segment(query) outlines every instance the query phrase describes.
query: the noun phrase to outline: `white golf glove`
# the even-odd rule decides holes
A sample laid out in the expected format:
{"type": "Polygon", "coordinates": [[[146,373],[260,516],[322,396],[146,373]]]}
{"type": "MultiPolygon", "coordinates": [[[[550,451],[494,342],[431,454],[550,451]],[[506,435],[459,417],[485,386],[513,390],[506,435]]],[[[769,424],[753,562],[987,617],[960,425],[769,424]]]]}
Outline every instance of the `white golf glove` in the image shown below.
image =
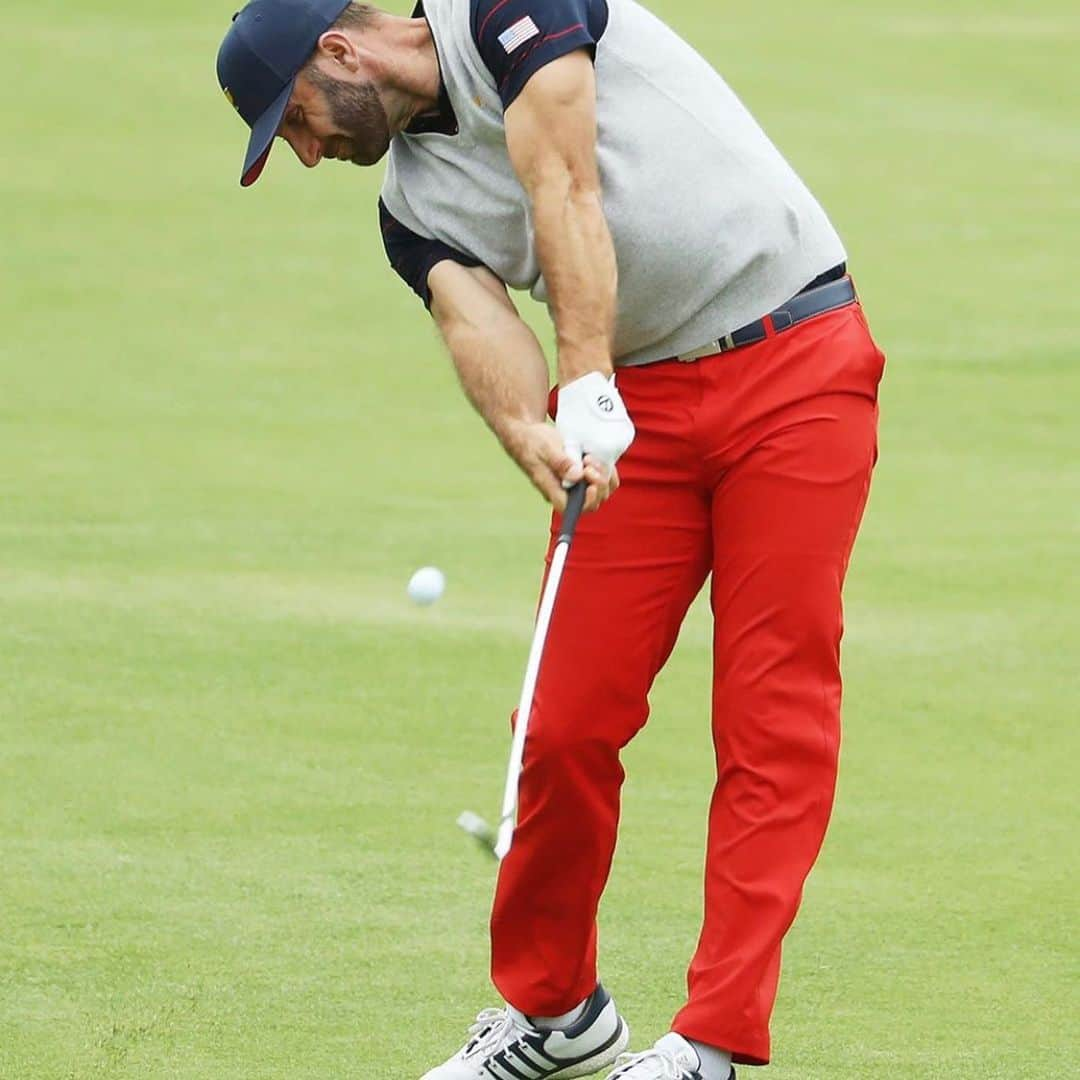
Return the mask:
{"type": "Polygon", "coordinates": [[[615,376],[606,377],[600,372],[591,372],[560,388],[558,395],[556,427],[563,441],[567,454],[579,463],[587,453],[611,467],[633,442],[635,430],[615,383],[615,376]]]}

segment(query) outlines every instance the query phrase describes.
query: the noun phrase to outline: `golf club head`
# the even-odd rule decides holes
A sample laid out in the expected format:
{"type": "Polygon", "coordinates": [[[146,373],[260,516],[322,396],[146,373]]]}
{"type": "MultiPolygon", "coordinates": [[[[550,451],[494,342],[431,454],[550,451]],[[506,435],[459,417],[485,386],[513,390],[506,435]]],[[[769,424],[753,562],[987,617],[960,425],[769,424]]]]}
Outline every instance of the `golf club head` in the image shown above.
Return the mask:
{"type": "Polygon", "coordinates": [[[485,851],[495,858],[495,847],[497,839],[496,832],[482,817],[471,811],[462,811],[457,820],[458,826],[464,831],[475,838],[485,851]]]}

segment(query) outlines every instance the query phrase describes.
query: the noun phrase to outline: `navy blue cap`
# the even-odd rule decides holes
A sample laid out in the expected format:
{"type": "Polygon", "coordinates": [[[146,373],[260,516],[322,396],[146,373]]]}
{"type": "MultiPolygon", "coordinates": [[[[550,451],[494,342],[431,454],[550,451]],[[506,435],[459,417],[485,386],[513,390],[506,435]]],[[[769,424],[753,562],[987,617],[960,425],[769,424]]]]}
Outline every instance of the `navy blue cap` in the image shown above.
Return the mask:
{"type": "Polygon", "coordinates": [[[260,175],[283,117],[298,73],[311,56],[322,34],[332,26],[348,5],[349,0],[252,0],[234,18],[218,52],[217,65],[218,81],[225,95],[251,129],[240,182],[245,187],[254,183],[260,175]]]}

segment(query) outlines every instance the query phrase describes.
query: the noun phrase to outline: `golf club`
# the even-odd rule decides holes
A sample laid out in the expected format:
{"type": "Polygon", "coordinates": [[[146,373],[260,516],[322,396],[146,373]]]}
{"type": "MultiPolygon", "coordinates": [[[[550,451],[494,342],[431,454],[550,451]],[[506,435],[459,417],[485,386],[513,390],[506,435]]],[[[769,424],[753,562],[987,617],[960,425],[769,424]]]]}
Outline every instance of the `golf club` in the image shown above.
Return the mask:
{"type": "Polygon", "coordinates": [[[501,815],[497,829],[493,828],[480,816],[470,811],[463,811],[456,823],[466,832],[475,837],[485,849],[501,862],[512,846],[518,799],[518,791],[526,737],[537,679],[555,601],[571,542],[584,505],[587,486],[583,480],[569,490],[567,507],[562,519],[539,609],[518,708],[508,768],[501,815]]]}

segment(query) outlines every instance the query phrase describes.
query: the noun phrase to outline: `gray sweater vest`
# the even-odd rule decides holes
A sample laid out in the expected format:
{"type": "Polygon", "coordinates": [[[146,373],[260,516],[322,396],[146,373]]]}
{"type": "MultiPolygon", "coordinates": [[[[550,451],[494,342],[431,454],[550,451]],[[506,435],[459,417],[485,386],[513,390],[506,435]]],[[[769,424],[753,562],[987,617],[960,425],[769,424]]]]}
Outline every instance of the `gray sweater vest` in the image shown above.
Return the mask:
{"type": "MultiPolygon", "coordinates": [[[[617,364],[638,364],[688,351],[753,321],[784,302],[812,279],[846,259],[842,243],[818,203],[723,80],[698,53],[634,0],[609,0],[609,22],[596,50],[598,156],[605,212],[617,258],[619,276],[614,354],[617,364]]],[[[425,0],[425,13],[436,42],[442,76],[458,120],[459,134],[400,134],[392,140],[382,197],[391,214],[418,235],[438,240],[482,262],[511,288],[526,290],[545,303],[547,291],[536,254],[529,201],[512,168],[506,146],[503,112],[495,81],[479,55],[470,30],[470,0],[425,0]]]]}

